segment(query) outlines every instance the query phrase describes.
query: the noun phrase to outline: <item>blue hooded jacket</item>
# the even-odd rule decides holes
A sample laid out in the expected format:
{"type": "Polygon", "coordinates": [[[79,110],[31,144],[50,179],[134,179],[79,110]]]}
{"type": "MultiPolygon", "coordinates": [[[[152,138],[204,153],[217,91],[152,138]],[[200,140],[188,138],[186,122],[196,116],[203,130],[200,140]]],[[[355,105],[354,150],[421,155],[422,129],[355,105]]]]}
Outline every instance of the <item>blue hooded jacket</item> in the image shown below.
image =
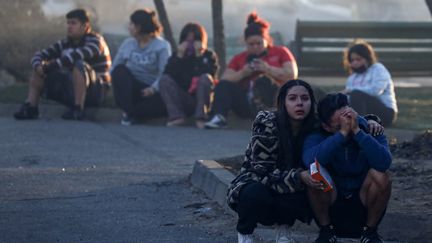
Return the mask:
{"type": "Polygon", "coordinates": [[[328,169],[334,181],[338,191],[344,193],[350,193],[359,190],[370,168],[374,169],[381,172],[385,172],[391,165],[392,159],[387,140],[385,135],[379,135],[374,137],[368,133],[368,127],[367,122],[364,118],[359,117],[359,123],[360,131],[351,138],[346,138],[339,132],[332,134],[323,131],[314,133],[305,138],[303,149],[303,162],[307,167],[317,159],[320,164],[328,169]]]}

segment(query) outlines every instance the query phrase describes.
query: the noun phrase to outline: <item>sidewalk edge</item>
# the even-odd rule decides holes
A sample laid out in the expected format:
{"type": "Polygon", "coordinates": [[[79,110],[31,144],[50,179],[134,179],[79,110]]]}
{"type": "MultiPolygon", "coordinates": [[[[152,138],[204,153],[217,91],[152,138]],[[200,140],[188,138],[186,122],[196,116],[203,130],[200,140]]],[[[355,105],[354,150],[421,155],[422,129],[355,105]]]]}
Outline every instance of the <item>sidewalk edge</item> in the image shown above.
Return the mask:
{"type": "Polygon", "coordinates": [[[190,181],[192,185],[204,191],[207,196],[218,203],[224,210],[234,216],[238,215],[231,209],[229,207],[226,202],[226,193],[228,189],[230,182],[235,178],[234,175],[227,170],[223,168],[220,164],[213,160],[197,160],[194,165],[190,181]]]}

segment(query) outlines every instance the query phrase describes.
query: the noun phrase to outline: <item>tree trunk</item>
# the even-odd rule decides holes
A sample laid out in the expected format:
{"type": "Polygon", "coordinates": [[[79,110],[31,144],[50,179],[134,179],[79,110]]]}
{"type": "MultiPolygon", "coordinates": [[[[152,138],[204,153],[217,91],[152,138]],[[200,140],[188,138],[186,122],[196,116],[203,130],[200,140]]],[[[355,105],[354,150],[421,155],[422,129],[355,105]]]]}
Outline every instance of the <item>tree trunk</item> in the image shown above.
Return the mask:
{"type": "Polygon", "coordinates": [[[217,54],[219,58],[220,72],[221,73],[225,70],[226,62],[226,57],[225,38],[224,34],[223,13],[223,5],[222,0],[212,0],[212,7],[213,29],[213,41],[214,49],[217,54]]]}
{"type": "Polygon", "coordinates": [[[163,1],[164,0],[154,0],[154,3],[156,7],[159,17],[159,19],[163,27],[163,30],[165,38],[171,45],[173,51],[176,51],[177,49],[176,41],[175,40],[173,36],[168,17],[163,1]]]}
{"type": "Polygon", "coordinates": [[[429,11],[432,16],[432,0],[425,0],[429,10],[429,11]]]}

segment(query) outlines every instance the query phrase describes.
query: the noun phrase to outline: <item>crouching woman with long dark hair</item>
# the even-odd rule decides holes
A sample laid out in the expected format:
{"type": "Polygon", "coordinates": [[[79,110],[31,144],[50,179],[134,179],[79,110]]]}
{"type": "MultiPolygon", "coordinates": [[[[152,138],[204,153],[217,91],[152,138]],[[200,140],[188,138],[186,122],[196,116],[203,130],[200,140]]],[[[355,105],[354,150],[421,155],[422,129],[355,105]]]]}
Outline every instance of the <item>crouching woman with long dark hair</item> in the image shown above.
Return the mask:
{"type": "Polygon", "coordinates": [[[312,216],[305,191],[306,186],[318,188],[322,185],[311,178],[309,172],[302,167],[301,154],[303,141],[306,135],[312,131],[316,123],[315,112],[315,100],[311,86],[303,80],[290,80],[281,87],[277,99],[277,108],[276,112],[260,111],[256,117],[252,127],[252,135],[245,154],[245,158],[240,173],[232,182],[228,191],[228,205],[238,213],[237,229],[239,242],[253,242],[252,234],[258,223],[265,225],[276,225],[276,242],[286,242],[292,240],[288,229],[298,220],[309,223],[312,216]]]}

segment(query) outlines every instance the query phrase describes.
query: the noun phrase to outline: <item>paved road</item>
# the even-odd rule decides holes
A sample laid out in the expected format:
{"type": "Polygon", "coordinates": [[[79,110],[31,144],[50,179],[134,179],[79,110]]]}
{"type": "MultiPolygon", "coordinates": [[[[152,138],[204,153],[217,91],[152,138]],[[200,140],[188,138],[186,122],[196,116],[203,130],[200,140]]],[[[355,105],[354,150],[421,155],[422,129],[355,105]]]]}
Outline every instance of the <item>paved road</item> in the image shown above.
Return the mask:
{"type": "Polygon", "coordinates": [[[88,122],[69,122],[56,119],[43,119],[36,121],[17,122],[9,118],[1,117],[0,122],[0,214],[0,242],[232,242],[236,240],[235,223],[232,217],[227,215],[201,193],[191,187],[188,180],[195,159],[212,159],[236,155],[243,151],[250,132],[235,130],[213,131],[190,128],[169,128],[143,125],[126,127],[115,124],[103,124],[88,122]]]}

